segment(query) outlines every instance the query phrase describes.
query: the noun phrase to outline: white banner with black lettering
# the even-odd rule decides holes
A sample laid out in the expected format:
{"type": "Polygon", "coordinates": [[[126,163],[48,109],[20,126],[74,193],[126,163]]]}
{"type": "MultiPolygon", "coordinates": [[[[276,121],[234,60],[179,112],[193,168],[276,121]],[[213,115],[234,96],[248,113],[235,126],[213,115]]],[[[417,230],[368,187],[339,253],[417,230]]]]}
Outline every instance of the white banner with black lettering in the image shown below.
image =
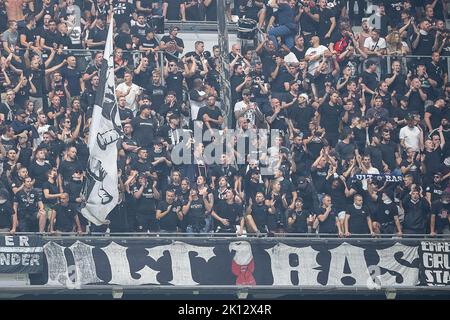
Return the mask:
{"type": "Polygon", "coordinates": [[[440,241],[422,241],[419,250],[422,261],[421,262],[421,281],[423,285],[432,286],[450,286],[450,242],[440,241]]]}
{"type": "Polygon", "coordinates": [[[87,219],[96,225],[101,225],[107,223],[106,217],[117,204],[118,200],[117,146],[117,142],[122,135],[122,130],[116,101],[114,77],[113,46],[113,25],[111,22],[109,29],[102,63],[100,73],[100,83],[96,96],[89,136],[89,150],[90,154],[85,184],[82,192],[84,200],[81,212],[87,219]]]}
{"type": "Polygon", "coordinates": [[[120,240],[96,239],[88,242],[78,241],[53,241],[45,243],[44,250],[46,259],[45,272],[41,275],[32,278],[32,284],[75,288],[84,285],[126,285],[137,286],[141,285],[196,286],[208,285],[285,286],[352,286],[374,289],[379,287],[412,286],[419,286],[419,264],[418,241],[411,243],[400,240],[361,240],[355,241],[329,240],[325,241],[295,240],[222,240],[218,239],[177,241],[161,239],[134,239],[120,240]]]}
{"type": "Polygon", "coordinates": [[[41,273],[43,270],[43,243],[41,238],[36,236],[0,236],[0,273],[41,273]]]}

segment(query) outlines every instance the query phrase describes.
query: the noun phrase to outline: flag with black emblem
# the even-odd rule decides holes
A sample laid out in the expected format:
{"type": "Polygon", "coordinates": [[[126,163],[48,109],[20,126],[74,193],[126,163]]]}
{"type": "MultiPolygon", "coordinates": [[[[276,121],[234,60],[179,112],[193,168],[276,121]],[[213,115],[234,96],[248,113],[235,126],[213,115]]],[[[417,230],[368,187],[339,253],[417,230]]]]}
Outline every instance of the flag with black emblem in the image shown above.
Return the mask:
{"type": "Polygon", "coordinates": [[[117,159],[118,155],[117,143],[123,134],[116,99],[114,77],[113,46],[113,24],[111,21],[109,28],[99,77],[100,81],[96,95],[89,135],[89,150],[90,154],[86,176],[82,193],[83,201],[81,212],[87,219],[96,225],[108,224],[107,216],[111,211],[117,205],[119,196],[118,185],[117,159]]]}

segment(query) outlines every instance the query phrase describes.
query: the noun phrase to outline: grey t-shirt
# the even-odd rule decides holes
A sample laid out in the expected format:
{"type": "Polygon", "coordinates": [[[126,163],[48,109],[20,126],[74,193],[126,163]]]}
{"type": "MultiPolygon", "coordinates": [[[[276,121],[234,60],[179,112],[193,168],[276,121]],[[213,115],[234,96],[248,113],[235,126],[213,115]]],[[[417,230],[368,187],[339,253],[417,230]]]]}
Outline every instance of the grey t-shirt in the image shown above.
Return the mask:
{"type": "Polygon", "coordinates": [[[17,45],[18,41],[18,32],[11,32],[10,30],[6,30],[3,34],[1,39],[3,42],[7,42],[9,48],[14,46],[17,45]]]}

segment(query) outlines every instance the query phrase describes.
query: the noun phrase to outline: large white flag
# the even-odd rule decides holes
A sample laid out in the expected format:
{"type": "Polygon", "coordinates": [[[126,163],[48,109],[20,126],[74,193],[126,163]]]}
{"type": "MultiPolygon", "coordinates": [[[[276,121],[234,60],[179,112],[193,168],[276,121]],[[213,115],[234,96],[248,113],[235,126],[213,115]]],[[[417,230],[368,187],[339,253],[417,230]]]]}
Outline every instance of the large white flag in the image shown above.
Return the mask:
{"type": "Polygon", "coordinates": [[[122,135],[122,130],[116,101],[114,77],[113,46],[113,24],[111,19],[106,42],[100,73],[100,83],[96,95],[89,135],[89,149],[90,153],[85,184],[82,192],[85,200],[81,213],[90,221],[96,225],[100,225],[108,223],[106,217],[117,204],[119,195],[118,188],[117,157],[117,142],[122,135]]]}

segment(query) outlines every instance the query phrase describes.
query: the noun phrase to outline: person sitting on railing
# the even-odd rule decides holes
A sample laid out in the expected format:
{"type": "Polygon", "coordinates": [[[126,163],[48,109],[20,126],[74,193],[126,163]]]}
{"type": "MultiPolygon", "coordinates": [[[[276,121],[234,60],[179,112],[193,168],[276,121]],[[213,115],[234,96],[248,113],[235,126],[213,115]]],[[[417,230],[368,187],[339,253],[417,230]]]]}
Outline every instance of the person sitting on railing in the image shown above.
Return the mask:
{"type": "Polygon", "coordinates": [[[292,48],[294,45],[294,35],[296,31],[297,27],[294,19],[295,15],[295,11],[289,4],[287,0],[278,0],[276,6],[278,9],[270,19],[268,25],[268,35],[270,40],[272,40],[275,45],[275,47],[279,47],[280,45],[277,40],[277,37],[282,37],[285,43],[288,48],[292,48]],[[276,21],[276,26],[274,25],[276,21]]]}

